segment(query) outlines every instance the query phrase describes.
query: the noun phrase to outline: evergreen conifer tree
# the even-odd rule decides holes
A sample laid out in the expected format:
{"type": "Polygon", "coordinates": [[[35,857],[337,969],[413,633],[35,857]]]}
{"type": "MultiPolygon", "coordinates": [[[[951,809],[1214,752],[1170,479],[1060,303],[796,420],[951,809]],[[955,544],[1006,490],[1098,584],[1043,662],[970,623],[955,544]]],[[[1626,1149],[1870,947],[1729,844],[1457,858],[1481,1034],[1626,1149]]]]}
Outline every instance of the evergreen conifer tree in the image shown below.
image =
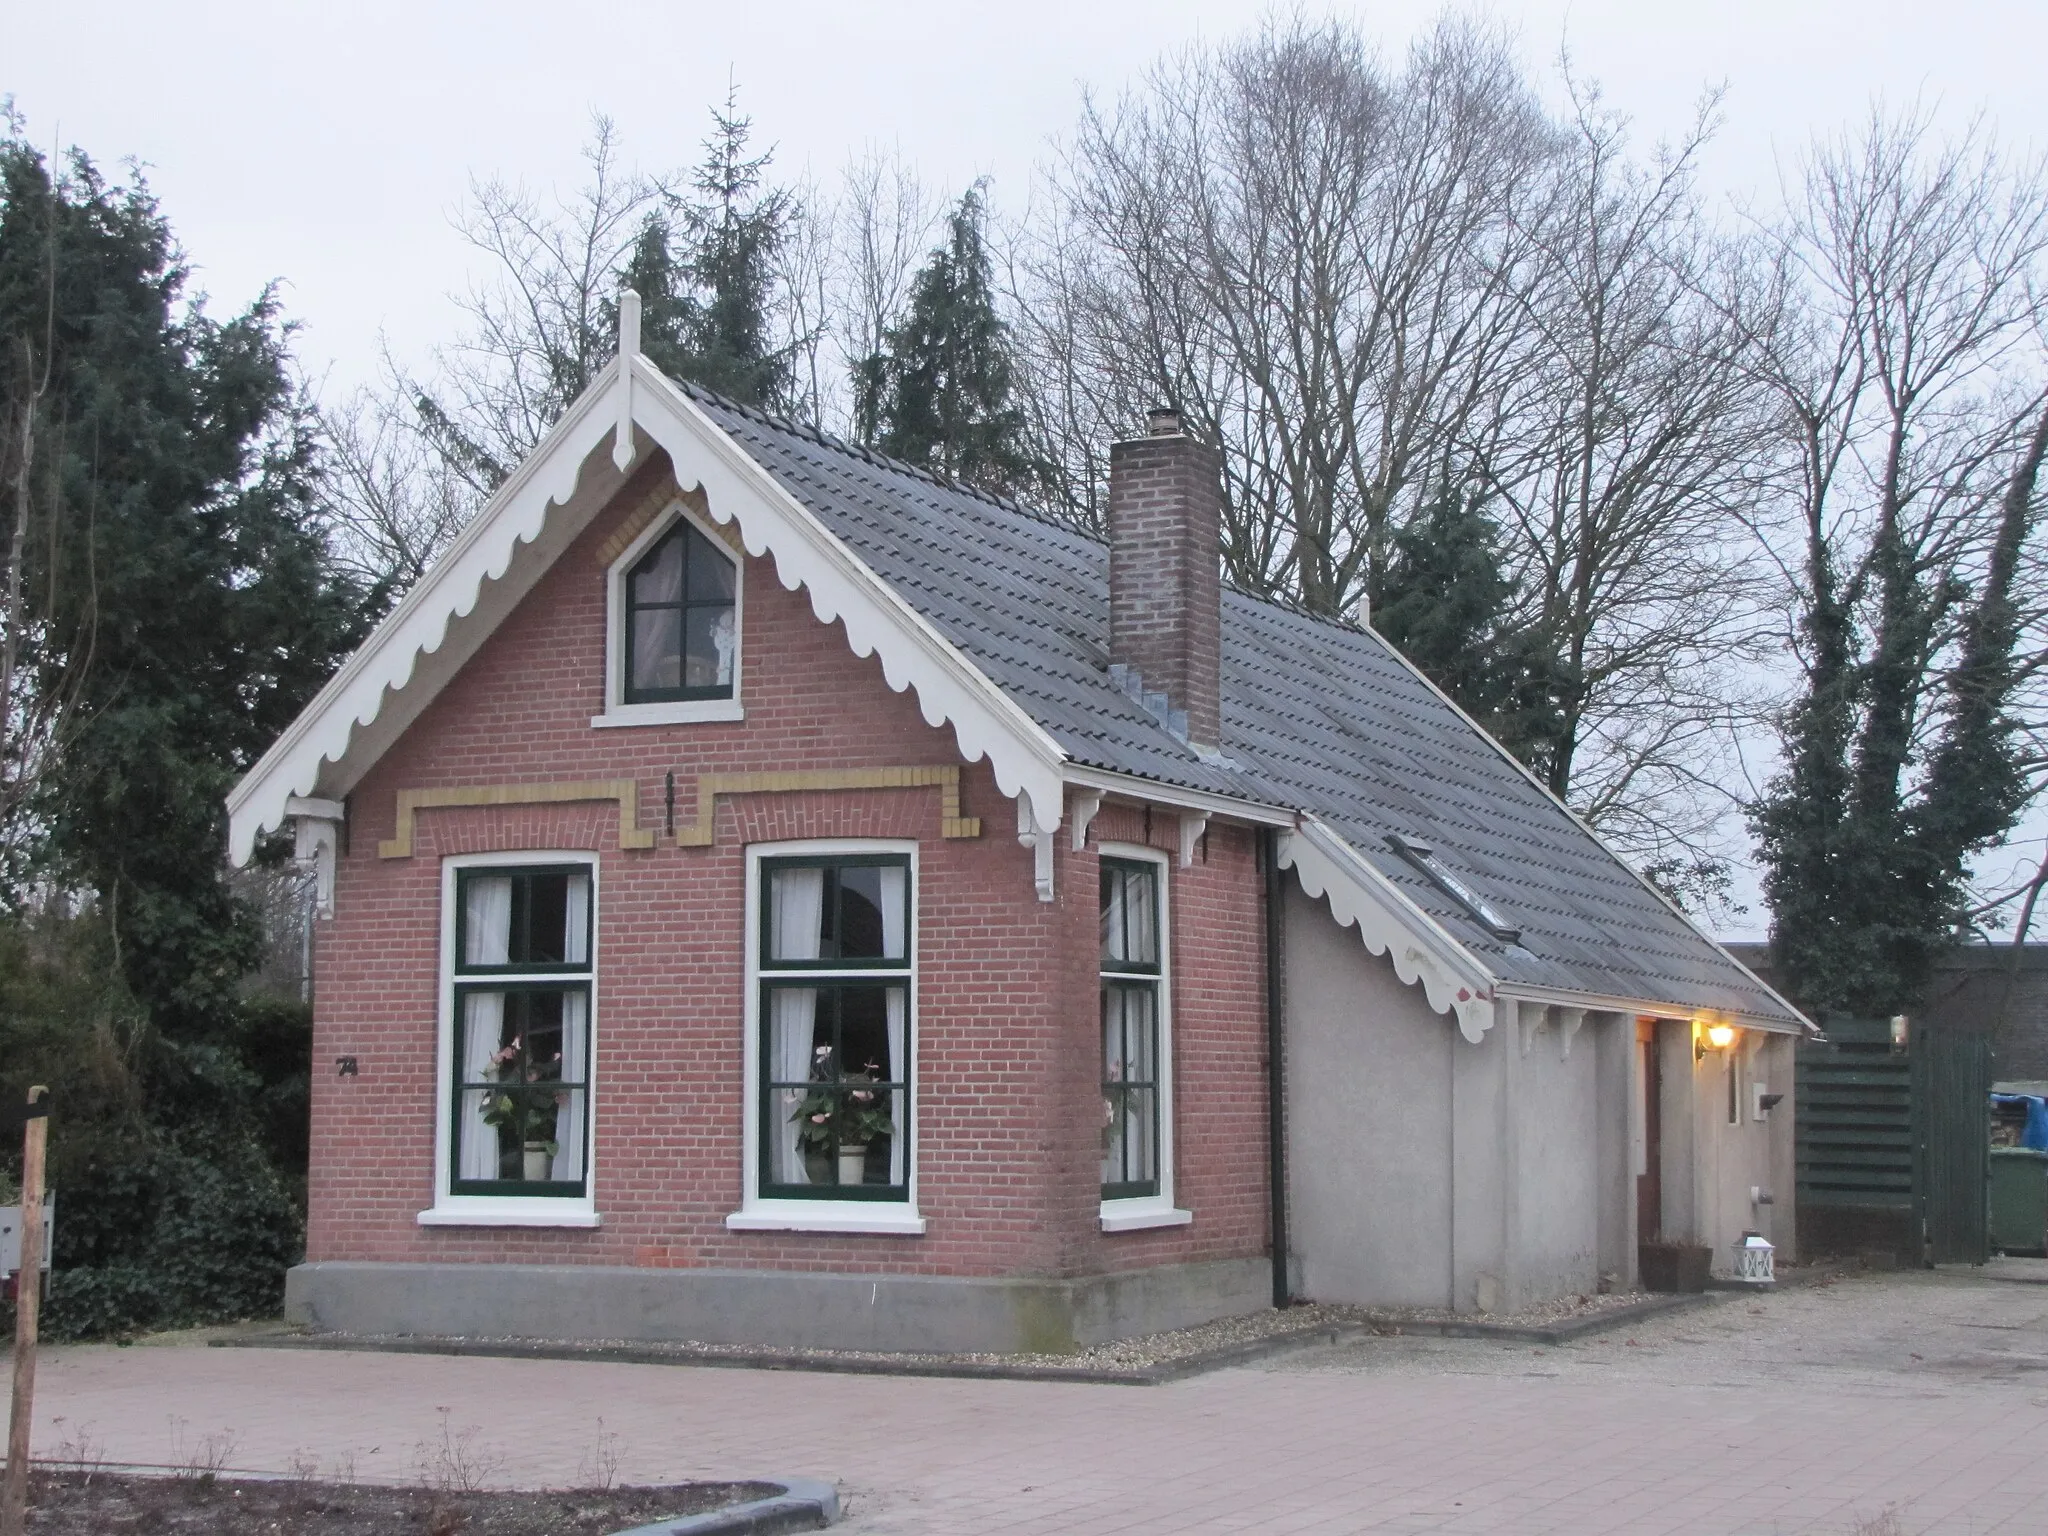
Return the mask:
{"type": "Polygon", "coordinates": [[[1026,415],[1013,398],[1014,374],[1008,329],[995,307],[992,265],[985,240],[983,202],[978,188],[970,190],[950,218],[946,245],[934,251],[913,284],[903,317],[886,334],[884,350],[855,370],[856,430],[862,441],[880,451],[984,490],[1012,494],[1027,489],[1037,477],[1035,463],[1026,446],[1026,415]]]}
{"type": "MultiPolygon", "coordinates": [[[[111,187],[81,154],[60,178],[17,136],[0,142],[0,344],[6,347],[4,417],[17,430],[31,416],[25,518],[16,526],[18,571],[33,601],[14,627],[21,658],[17,705],[41,690],[68,689],[72,706],[55,765],[26,809],[43,879],[96,892],[127,982],[167,1033],[205,1034],[228,1010],[259,939],[251,915],[225,884],[220,841],[224,795],[365,631],[370,598],[340,574],[322,535],[317,462],[308,410],[291,380],[284,325],[268,292],[245,312],[219,322],[182,297],[185,274],[166,223],[144,186],[111,187]]],[[[10,438],[9,491],[22,446],[10,438]]]]}
{"type": "Polygon", "coordinates": [[[792,197],[781,189],[762,190],[763,174],[773,154],[746,155],[752,120],[738,114],[731,94],[723,109],[714,109],[715,132],[706,144],[707,158],[694,180],[700,199],[686,211],[685,225],[690,244],[688,272],[697,293],[685,328],[690,377],[735,400],[772,409],[786,409],[793,370],[787,352],[776,347],[771,332],[776,283],[776,266],[795,209],[792,197]]]}
{"type": "Polygon", "coordinates": [[[1542,777],[1563,735],[1564,665],[1539,624],[1518,624],[1511,618],[1514,585],[1505,573],[1500,531],[1475,496],[1447,489],[1393,534],[1379,597],[1372,610],[1373,627],[1521,761],[1542,777]]]}
{"type": "MultiPolygon", "coordinates": [[[[792,410],[793,354],[775,335],[780,304],[778,263],[800,209],[788,190],[763,187],[772,152],[748,156],[752,121],[738,113],[734,94],[714,110],[714,133],[705,143],[705,159],[692,177],[695,199],[668,198],[644,217],[624,262],[617,269],[618,282],[642,297],[641,348],[663,373],[700,384],[742,404],[783,412],[792,410]]],[[[605,324],[616,325],[616,300],[604,305],[605,324]]]]}

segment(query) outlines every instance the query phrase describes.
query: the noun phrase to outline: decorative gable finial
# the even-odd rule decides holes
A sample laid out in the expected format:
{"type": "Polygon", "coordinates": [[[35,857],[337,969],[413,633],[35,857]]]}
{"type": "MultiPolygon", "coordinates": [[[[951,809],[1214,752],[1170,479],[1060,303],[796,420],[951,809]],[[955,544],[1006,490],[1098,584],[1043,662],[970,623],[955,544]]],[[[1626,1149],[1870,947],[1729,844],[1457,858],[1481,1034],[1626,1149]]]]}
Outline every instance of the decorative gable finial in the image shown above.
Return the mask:
{"type": "Polygon", "coordinates": [[[631,288],[621,288],[618,301],[618,351],[620,379],[619,412],[613,454],[615,464],[622,473],[632,464],[635,453],[632,399],[633,363],[640,353],[641,297],[631,288]]]}

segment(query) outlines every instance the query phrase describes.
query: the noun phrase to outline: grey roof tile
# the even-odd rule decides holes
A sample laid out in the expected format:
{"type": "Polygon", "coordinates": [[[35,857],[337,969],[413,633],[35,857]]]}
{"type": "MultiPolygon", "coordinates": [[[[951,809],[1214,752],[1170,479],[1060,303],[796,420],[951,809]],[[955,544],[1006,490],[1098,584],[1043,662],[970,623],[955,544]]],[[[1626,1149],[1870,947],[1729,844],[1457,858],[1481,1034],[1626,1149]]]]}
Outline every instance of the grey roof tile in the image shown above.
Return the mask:
{"type": "Polygon", "coordinates": [[[1687,1009],[1720,1009],[1789,1022],[1793,1017],[1771,992],[1647,889],[1621,862],[1371,633],[1316,619],[1230,589],[1223,594],[1223,765],[1199,756],[1108,680],[1106,546],[1026,511],[689,388],[708,414],[1082,764],[1318,814],[1421,907],[1507,981],[1687,1009]],[[1521,928],[1520,944],[1504,944],[1385,841],[1390,832],[1424,841],[1521,928]]]}

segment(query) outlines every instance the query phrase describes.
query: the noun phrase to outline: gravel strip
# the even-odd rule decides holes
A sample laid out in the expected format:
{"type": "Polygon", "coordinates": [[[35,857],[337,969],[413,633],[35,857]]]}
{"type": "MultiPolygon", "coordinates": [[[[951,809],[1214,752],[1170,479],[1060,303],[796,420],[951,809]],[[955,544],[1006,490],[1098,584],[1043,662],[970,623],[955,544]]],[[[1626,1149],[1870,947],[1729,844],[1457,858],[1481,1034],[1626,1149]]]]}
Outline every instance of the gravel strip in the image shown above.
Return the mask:
{"type": "Polygon", "coordinates": [[[1107,1342],[1067,1354],[905,1353],[819,1349],[768,1349],[687,1341],[588,1340],[544,1341],[508,1336],[370,1335],[281,1331],[210,1339],[213,1347],[272,1347],[500,1355],[890,1374],[918,1374],[1147,1384],[1258,1358],[1295,1346],[1329,1342],[1348,1334],[1394,1334],[1455,1324],[1462,1331],[1515,1336],[1589,1322],[1670,1301],[1638,1292],[1568,1297],[1508,1314],[1477,1315],[1438,1308],[1369,1308],[1316,1304],[1259,1312],[1131,1339],[1107,1342]]]}

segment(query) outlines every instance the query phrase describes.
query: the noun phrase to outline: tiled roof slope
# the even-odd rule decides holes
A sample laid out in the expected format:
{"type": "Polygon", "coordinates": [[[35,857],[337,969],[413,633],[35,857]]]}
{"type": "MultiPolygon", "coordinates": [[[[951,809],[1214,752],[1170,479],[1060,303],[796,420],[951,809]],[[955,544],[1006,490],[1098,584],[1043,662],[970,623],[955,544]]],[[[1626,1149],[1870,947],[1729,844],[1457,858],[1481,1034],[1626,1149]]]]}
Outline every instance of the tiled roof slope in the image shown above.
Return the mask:
{"type": "Polygon", "coordinates": [[[1108,679],[1108,552],[1105,544],[1012,507],[691,389],[705,412],[1039,723],[1079,763],[1318,814],[1504,981],[1686,1009],[1718,1009],[1791,1023],[1794,1018],[1771,992],[1650,892],[1592,836],[1372,634],[1305,616],[1234,590],[1223,593],[1223,764],[1203,760],[1108,679]],[[1425,841],[1521,928],[1520,944],[1503,944],[1386,843],[1390,832],[1425,841]]]}

